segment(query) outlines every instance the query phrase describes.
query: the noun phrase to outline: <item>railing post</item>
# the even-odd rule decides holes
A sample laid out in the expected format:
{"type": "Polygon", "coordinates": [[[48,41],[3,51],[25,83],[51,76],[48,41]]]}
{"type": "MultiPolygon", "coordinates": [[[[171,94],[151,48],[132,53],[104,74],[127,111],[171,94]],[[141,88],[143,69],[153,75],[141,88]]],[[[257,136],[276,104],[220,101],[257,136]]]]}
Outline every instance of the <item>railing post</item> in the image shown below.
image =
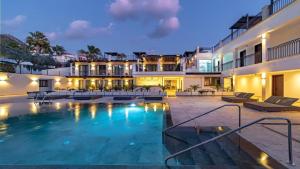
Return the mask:
{"type": "Polygon", "coordinates": [[[288,127],[288,147],[289,155],[289,159],[288,163],[291,165],[295,165],[293,159],[292,144],[292,128],[291,121],[287,119],[288,127]]]}

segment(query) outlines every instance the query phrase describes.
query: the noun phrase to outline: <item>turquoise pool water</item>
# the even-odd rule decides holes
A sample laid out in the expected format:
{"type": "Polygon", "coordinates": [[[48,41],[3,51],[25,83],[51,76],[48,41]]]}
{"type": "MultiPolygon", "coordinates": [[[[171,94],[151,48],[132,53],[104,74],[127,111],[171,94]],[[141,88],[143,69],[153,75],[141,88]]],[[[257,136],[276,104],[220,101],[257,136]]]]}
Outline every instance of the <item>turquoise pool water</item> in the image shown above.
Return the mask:
{"type": "Polygon", "coordinates": [[[0,120],[0,149],[1,155],[0,160],[0,164],[27,164],[31,165],[40,164],[90,164],[139,164],[143,165],[148,164],[163,164],[163,160],[166,155],[166,151],[162,143],[162,132],[164,125],[164,110],[166,105],[161,103],[143,104],[70,104],[59,104],[38,109],[43,113],[30,114],[13,117],[4,120],[0,120]]]}

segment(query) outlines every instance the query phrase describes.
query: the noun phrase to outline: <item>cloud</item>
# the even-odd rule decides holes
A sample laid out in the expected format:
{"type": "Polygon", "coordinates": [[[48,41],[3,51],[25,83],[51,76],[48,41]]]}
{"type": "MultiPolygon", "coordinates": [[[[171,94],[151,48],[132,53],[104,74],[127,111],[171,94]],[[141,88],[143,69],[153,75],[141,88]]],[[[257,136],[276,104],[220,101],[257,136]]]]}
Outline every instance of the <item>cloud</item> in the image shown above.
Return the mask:
{"type": "MultiPolygon", "coordinates": [[[[153,31],[158,33],[156,38],[166,36],[173,31],[179,28],[179,21],[177,17],[178,11],[179,13],[180,7],[179,0],[116,0],[110,4],[109,11],[113,18],[119,21],[134,20],[132,21],[140,22],[144,23],[144,21],[154,21],[159,26],[153,31]]],[[[154,37],[153,35],[149,37],[154,37]]]]}
{"type": "Polygon", "coordinates": [[[59,33],[55,32],[46,32],[45,34],[49,40],[55,41],[55,40],[59,39],[60,36],[59,33]]]}
{"type": "Polygon", "coordinates": [[[160,22],[158,27],[150,34],[149,33],[149,37],[154,38],[159,38],[167,36],[170,32],[171,31],[173,31],[179,28],[180,24],[178,18],[176,17],[172,17],[165,20],[163,18],[160,22]]]}
{"type": "Polygon", "coordinates": [[[56,40],[64,38],[65,39],[74,40],[78,40],[95,37],[105,35],[111,34],[113,26],[113,23],[109,23],[107,26],[103,27],[93,27],[89,21],[83,20],[75,20],[69,24],[69,27],[63,32],[52,32],[46,33],[46,36],[51,40],[56,40]]]}
{"type": "Polygon", "coordinates": [[[113,26],[113,24],[111,23],[105,27],[92,27],[90,23],[90,22],[83,20],[76,20],[71,23],[65,34],[68,39],[81,39],[88,38],[100,35],[103,35],[110,34],[113,26]]]}
{"type": "Polygon", "coordinates": [[[15,29],[22,25],[22,23],[24,23],[26,19],[26,16],[22,15],[18,15],[13,18],[8,20],[4,20],[1,24],[2,25],[5,27],[13,29],[15,29]]]}

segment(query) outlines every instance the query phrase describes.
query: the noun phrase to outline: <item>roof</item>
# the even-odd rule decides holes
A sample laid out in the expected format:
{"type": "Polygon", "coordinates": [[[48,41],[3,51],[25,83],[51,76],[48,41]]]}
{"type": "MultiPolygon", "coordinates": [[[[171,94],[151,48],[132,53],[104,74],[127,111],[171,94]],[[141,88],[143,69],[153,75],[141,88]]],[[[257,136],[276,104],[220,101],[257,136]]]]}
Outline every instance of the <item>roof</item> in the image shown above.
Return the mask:
{"type": "Polygon", "coordinates": [[[106,55],[115,56],[122,56],[126,57],[127,55],[123,53],[113,52],[105,52],[106,55]]]}
{"type": "Polygon", "coordinates": [[[145,57],[149,58],[153,58],[168,57],[182,57],[182,55],[180,54],[148,54],[145,52],[133,52],[136,56],[138,58],[145,57]]]}
{"type": "Polygon", "coordinates": [[[29,66],[33,66],[34,65],[30,62],[21,62],[21,65],[29,66]]]}
{"type": "Polygon", "coordinates": [[[248,28],[253,26],[262,20],[262,16],[261,15],[251,16],[245,15],[247,16],[243,16],[230,27],[230,29],[247,29],[247,20],[248,22],[248,28]]]}

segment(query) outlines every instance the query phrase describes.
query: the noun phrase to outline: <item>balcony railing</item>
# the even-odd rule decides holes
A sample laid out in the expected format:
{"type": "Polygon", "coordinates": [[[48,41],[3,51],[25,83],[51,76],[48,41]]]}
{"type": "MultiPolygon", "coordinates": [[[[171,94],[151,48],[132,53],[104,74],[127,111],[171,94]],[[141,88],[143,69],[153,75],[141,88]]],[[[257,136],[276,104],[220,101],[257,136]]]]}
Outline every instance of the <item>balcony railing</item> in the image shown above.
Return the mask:
{"type": "MultiPolygon", "coordinates": [[[[215,45],[213,47],[213,51],[215,51],[224,46],[230,42],[234,40],[245,32],[249,29],[253,27],[257,24],[261,22],[262,21],[257,21],[254,16],[254,19],[248,21],[250,22],[246,25],[250,25],[250,27],[242,29],[240,29],[236,30],[223,39],[215,45]]],[[[271,4],[269,5],[270,13],[269,17],[270,16],[271,16],[296,1],[297,0],[276,0],[271,4]]],[[[256,15],[257,16],[262,16],[262,12],[261,12],[256,15]]]]}
{"type": "Polygon", "coordinates": [[[293,40],[279,45],[271,48],[268,48],[268,52],[267,59],[269,61],[283,58],[291,56],[298,55],[300,54],[300,38],[293,40]]]}
{"type": "Polygon", "coordinates": [[[233,61],[229,61],[229,62],[223,64],[223,71],[229,70],[233,68],[233,61]]]}
{"type": "Polygon", "coordinates": [[[245,57],[242,65],[241,63],[241,59],[239,58],[236,59],[236,63],[235,67],[237,68],[240,67],[244,67],[250,65],[255,64],[255,59],[253,58],[255,58],[254,54],[250,54],[246,56],[245,57]]]}
{"type": "Polygon", "coordinates": [[[272,14],[276,13],[287,6],[296,1],[297,0],[275,0],[271,6],[272,14]]]}

